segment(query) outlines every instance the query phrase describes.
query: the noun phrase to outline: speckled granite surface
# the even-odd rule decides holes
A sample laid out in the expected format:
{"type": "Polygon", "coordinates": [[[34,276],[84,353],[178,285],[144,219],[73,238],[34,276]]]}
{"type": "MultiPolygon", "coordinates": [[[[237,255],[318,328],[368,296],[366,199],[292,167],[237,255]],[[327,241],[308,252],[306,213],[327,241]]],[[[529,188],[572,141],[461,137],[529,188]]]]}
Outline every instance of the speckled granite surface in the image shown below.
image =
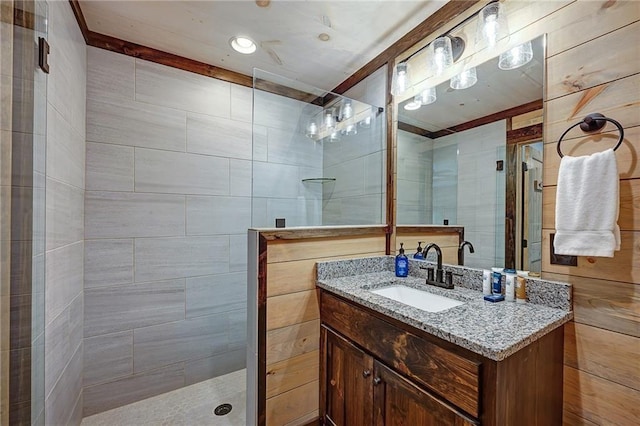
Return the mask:
{"type": "Polygon", "coordinates": [[[318,262],[317,267],[317,285],[320,287],[453,343],[492,359],[499,361],[504,359],[561,325],[572,319],[570,300],[570,285],[532,279],[531,287],[534,298],[552,306],[533,303],[519,304],[512,302],[491,303],[483,300],[481,292],[476,290],[476,280],[481,283],[481,270],[445,265],[460,276],[454,276],[455,289],[449,290],[425,285],[424,278],[415,275],[427,274],[411,262],[410,269],[412,275],[406,278],[397,278],[393,272],[393,257],[379,257],[326,262],[318,262]],[[372,293],[368,290],[385,287],[394,284],[401,284],[466,302],[459,306],[435,313],[424,311],[372,293]],[[566,305],[566,309],[557,308],[566,305]]]}

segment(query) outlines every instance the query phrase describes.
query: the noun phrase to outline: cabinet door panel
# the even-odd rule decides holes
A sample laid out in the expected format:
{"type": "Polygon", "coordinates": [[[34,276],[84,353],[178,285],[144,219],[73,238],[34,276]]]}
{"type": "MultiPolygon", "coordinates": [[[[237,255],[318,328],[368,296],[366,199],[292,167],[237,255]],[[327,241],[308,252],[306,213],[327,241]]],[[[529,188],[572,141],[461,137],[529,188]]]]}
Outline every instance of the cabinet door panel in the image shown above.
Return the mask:
{"type": "Polygon", "coordinates": [[[374,413],[376,426],[440,426],[444,425],[461,426],[476,425],[480,424],[462,414],[422,389],[414,385],[376,360],[374,370],[374,413]]]}
{"type": "Polygon", "coordinates": [[[325,416],[326,424],[340,426],[372,425],[372,408],[373,396],[372,392],[373,364],[373,358],[363,352],[340,336],[323,327],[321,331],[324,335],[325,346],[325,376],[321,380],[325,380],[326,398],[325,416]]]}

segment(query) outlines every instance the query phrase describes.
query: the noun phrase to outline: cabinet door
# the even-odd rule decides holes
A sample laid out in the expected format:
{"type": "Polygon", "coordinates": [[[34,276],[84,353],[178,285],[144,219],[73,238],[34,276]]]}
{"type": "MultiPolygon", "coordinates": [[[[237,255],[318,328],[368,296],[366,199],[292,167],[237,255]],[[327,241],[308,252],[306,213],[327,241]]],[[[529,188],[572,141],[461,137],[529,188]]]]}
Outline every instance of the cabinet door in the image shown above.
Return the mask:
{"type": "Polygon", "coordinates": [[[373,384],[373,358],[366,354],[343,338],[322,326],[324,347],[323,374],[323,388],[325,393],[323,400],[325,425],[350,426],[372,425],[373,384]]]}
{"type": "Polygon", "coordinates": [[[413,384],[380,363],[376,361],[374,369],[374,413],[376,426],[398,426],[402,425],[411,426],[475,425],[479,423],[465,416],[422,389],[413,384]]]}

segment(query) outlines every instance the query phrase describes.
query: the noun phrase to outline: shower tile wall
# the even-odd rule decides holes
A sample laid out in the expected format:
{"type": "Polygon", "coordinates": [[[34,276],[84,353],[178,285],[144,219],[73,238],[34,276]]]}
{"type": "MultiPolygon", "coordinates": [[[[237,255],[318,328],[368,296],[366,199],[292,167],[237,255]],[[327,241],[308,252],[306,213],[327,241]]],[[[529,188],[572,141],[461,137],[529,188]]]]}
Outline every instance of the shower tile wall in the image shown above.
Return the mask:
{"type": "Polygon", "coordinates": [[[84,415],[89,415],[246,367],[246,231],[251,223],[251,158],[252,154],[251,89],[91,47],[87,49],[88,61],[87,94],[87,188],[85,206],[84,415]]]}
{"type": "Polygon", "coordinates": [[[45,376],[45,424],[79,424],[82,416],[82,386],[83,352],[82,326],[83,320],[84,195],[85,187],[85,162],[86,46],[69,3],[48,1],[49,21],[48,41],[51,47],[49,58],[50,70],[47,85],[47,104],[46,213],[46,261],[45,376]]]}
{"type": "MultiPolygon", "coordinates": [[[[357,136],[342,136],[341,140],[333,143],[323,142],[323,176],[336,178],[335,182],[323,184],[322,225],[348,225],[377,224],[385,222],[385,195],[386,191],[384,170],[386,170],[385,117],[384,112],[376,117],[376,122],[367,129],[359,127],[357,136]],[[371,146],[374,140],[381,141],[379,146],[371,146]]],[[[376,106],[385,106],[386,78],[386,67],[382,67],[345,93],[344,96],[376,106]]]]}
{"type": "Polygon", "coordinates": [[[475,246],[475,255],[466,257],[465,264],[471,267],[483,267],[503,264],[504,238],[496,238],[496,236],[504,236],[505,186],[505,171],[496,171],[496,160],[505,160],[506,130],[506,122],[503,120],[437,139],[437,145],[442,139],[443,144],[456,143],[458,148],[457,223],[465,227],[465,238],[475,246]],[[484,206],[481,210],[476,207],[484,206]]]}
{"type": "Polygon", "coordinates": [[[275,227],[275,218],[286,218],[286,227],[299,226],[316,226],[322,224],[322,185],[317,183],[303,183],[302,179],[322,177],[323,152],[321,143],[315,142],[305,136],[302,131],[306,115],[311,110],[321,108],[304,102],[255,89],[254,110],[254,130],[255,134],[253,150],[254,161],[253,168],[253,208],[252,227],[275,227]]]}
{"type": "Polygon", "coordinates": [[[433,169],[434,141],[426,137],[400,130],[397,134],[398,141],[397,168],[397,220],[397,224],[428,224],[433,223],[432,216],[433,169]]]}

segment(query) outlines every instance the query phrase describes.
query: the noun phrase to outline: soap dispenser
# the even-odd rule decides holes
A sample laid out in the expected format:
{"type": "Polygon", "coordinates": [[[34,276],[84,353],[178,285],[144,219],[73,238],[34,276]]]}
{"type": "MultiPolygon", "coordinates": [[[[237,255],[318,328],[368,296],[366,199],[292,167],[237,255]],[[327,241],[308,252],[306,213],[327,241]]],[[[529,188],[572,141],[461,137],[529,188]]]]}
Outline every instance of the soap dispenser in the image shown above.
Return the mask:
{"type": "Polygon", "coordinates": [[[421,260],[424,259],[423,252],[421,245],[422,242],[419,241],[418,244],[418,248],[417,246],[416,252],[413,256],[414,260],[415,259],[421,260]]]}
{"type": "Polygon", "coordinates": [[[395,258],[395,273],[397,277],[408,277],[408,258],[404,253],[405,251],[403,247],[403,243],[400,244],[399,254],[395,258]]]}

